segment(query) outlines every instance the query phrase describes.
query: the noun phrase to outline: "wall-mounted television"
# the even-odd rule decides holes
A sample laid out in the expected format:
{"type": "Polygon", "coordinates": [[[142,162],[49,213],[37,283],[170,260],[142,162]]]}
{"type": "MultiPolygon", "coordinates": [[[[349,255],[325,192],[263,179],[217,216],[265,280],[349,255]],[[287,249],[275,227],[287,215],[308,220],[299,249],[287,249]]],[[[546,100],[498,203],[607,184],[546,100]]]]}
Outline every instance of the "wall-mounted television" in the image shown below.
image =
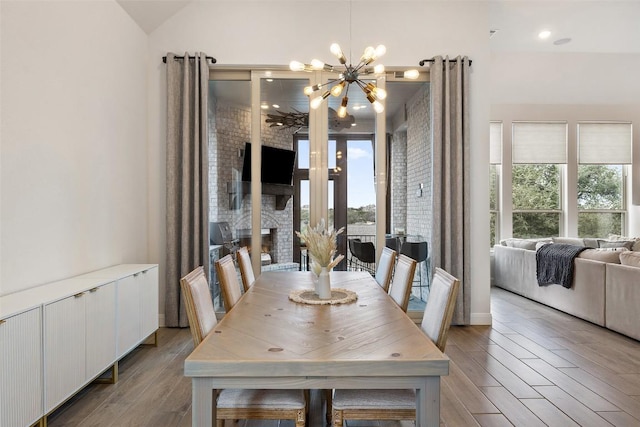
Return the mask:
{"type": "MultiPolygon", "coordinates": [[[[261,145],[261,182],[271,184],[292,185],[293,174],[295,165],[296,153],[295,151],[261,145]]],[[[251,182],[251,143],[245,143],[242,171],[242,181],[251,182]]]]}

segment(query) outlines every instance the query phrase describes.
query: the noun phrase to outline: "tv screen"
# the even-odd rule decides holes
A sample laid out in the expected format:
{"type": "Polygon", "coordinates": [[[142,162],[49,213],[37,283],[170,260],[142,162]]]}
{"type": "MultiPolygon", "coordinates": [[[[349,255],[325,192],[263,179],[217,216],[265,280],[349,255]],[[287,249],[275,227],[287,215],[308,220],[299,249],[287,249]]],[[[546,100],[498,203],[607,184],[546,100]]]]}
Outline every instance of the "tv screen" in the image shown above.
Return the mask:
{"type": "MultiPolygon", "coordinates": [[[[261,145],[261,150],[261,183],[292,185],[293,172],[294,170],[296,153],[295,151],[261,145]]],[[[251,181],[251,143],[245,143],[242,173],[242,181],[251,181]]]]}

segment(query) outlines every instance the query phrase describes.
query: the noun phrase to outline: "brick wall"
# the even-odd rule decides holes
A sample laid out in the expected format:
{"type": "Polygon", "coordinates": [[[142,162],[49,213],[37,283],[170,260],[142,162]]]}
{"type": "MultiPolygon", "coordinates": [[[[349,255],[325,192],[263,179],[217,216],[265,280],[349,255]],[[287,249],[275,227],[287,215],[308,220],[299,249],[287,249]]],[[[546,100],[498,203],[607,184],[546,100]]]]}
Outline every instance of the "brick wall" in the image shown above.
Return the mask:
{"type": "MultiPolygon", "coordinates": [[[[235,234],[235,229],[251,229],[251,204],[250,195],[246,195],[242,200],[240,209],[235,210],[229,209],[229,196],[226,183],[241,179],[242,165],[242,158],[239,154],[239,150],[244,148],[246,142],[250,142],[251,110],[217,102],[210,98],[209,117],[209,165],[210,221],[227,221],[235,234]]],[[[291,262],[293,258],[293,197],[289,201],[284,210],[275,210],[275,195],[262,195],[261,228],[277,229],[275,242],[276,254],[275,259],[278,263],[291,262]]],[[[270,128],[262,121],[261,138],[264,145],[292,150],[292,131],[288,129],[270,128]]]]}

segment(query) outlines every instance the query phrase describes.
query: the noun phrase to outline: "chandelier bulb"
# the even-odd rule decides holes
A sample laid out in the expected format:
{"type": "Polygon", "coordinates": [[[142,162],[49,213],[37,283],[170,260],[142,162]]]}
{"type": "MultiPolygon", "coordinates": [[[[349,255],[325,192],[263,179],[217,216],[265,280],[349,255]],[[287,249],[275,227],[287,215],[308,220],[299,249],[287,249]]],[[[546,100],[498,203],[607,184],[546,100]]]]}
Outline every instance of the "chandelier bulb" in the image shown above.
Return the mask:
{"type": "Polygon", "coordinates": [[[386,48],[384,45],[380,44],[375,48],[374,55],[374,59],[380,58],[382,56],[386,53],[386,48]]]}
{"type": "Polygon", "coordinates": [[[387,93],[386,90],[376,87],[372,90],[373,95],[378,99],[382,100],[386,98],[387,97],[387,93]]]}
{"type": "Polygon", "coordinates": [[[342,100],[341,105],[339,108],[337,113],[339,117],[343,118],[346,117],[347,113],[347,108],[348,98],[346,95],[342,100]]]}
{"type": "Polygon", "coordinates": [[[380,74],[384,73],[385,69],[384,65],[382,64],[377,64],[374,68],[374,73],[376,74],[380,74]]]}
{"type": "Polygon", "coordinates": [[[360,61],[365,63],[366,64],[370,63],[373,59],[375,53],[375,49],[371,46],[368,46],[365,50],[360,60],[360,61]]]}
{"type": "Polygon", "coordinates": [[[321,84],[315,84],[317,85],[310,86],[306,86],[303,91],[304,94],[308,96],[312,94],[314,92],[322,88],[323,85],[321,84]]]}
{"type": "Polygon", "coordinates": [[[317,59],[313,59],[311,62],[311,66],[313,70],[323,70],[325,67],[325,63],[317,59]]]}
{"type": "Polygon", "coordinates": [[[384,112],[384,108],[383,104],[376,100],[376,101],[373,102],[373,106],[374,110],[378,113],[380,113],[384,112]]]}
{"type": "Polygon", "coordinates": [[[331,43],[330,49],[331,53],[336,56],[339,60],[342,65],[346,64],[346,58],[343,53],[341,48],[340,47],[337,43],[333,43],[332,45],[331,43]]]}
{"type": "Polygon", "coordinates": [[[291,70],[294,71],[305,71],[305,64],[298,61],[291,61],[289,65],[291,70]]]}
{"type": "Polygon", "coordinates": [[[311,100],[310,105],[311,109],[316,109],[320,106],[324,99],[325,99],[330,95],[330,91],[325,91],[323,94],[311,100]]]}
{"type": "Polygon", "coordinates": [[[332,94],[335,98],[336,97],[340,96],[343,90],[346,83],[347,82],[343,81],[338,84],[335,85],[331,90],[331,96],[332,94]]]}
{"type": "Polygon", "coordinates": [[[416,69],[410,69],[412,70],[408,70],[403,73],[404,78],[411,79],[417,79],[419,76],[419,71],[416,69]]]}

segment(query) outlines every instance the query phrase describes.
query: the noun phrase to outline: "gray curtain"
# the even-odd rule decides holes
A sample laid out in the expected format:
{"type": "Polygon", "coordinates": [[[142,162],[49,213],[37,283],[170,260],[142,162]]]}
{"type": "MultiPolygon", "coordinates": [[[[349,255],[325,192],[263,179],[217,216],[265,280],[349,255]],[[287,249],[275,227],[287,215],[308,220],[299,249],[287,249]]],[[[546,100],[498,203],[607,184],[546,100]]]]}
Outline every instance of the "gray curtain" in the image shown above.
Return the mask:
{"type": "Polygon", "coordinates": [[[167,205],[167,246],[166,275],[165,322],[168,327],[187,327],[188,322],[180,289],[179,279],[201,264],[209,274],[209,225],[207,100],[209,70],[205,53],[198,53],[190,58],[186,52],[183,59],[176,59],[175,54],[167,53],[167,161],[166,165],[167,185],[166,195],[167,205]]]}
{"type": "Polygon", "coordinates": [[[453,324],[470,324],[470,254],[469,171],[470,167],[469,150],[469,59],[458,57],[453,61],[436,56],[430,70],[431,77],[432,115],[431,120],[433,129],[432,164],[433,175],[432,202],[433,221],[432,228],[432,250],[431,259],[432,265],[442,268],[459,279],[461,284],[453,320],[453,324]]]}

